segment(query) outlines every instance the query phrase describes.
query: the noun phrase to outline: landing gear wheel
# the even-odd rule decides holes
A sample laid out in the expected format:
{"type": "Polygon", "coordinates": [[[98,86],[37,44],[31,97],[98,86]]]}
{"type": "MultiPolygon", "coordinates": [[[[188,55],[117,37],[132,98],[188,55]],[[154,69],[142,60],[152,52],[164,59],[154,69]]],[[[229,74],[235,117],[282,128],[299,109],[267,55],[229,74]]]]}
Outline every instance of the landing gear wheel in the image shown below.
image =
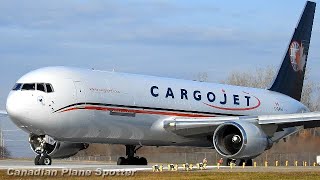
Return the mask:
{"type": "Polygon", "coordinates": [[[147,165],[147,159],[143,157],[142,157],[140,158],[139,159],[139,160],[140,163],[138,164],[143,165],[147,165]]]}
{"type": "Polygon", "coordinates": [[[242,166],[243,164],[243,163],[247,162],[243,159],[237,159],[235,163],[237,166],[242,166]]]}
{"type": "Polygon", "coordinates": [[[36,165],[40,165],[39,161],[41,156],[42,155],[36,155],[35,159],[34,160],[34,164],[36,165]]]}
{"type": "Polygon", "coordinates": [[[139,149],[143,146],[140,146],[136,148],[136,145],[125,145],[126,149],[126,158],[122,157],[119,157],[117,163],[117,165],[147,165],[147,159],[143,157],[141,157],[135,156],[136,153],[138,149],[139,149]]]}
{"type": "Polygon", "coordinates": [[[126,163],[126,159],[123,157],[119,157],[117,163],[117,165],[125,165],[126,163]]]}
{"type": "Polygon", "coordinates": [[[45,154],[41,156],[39,160],[39,164],[44,165],[51,165],[52,164],[52,160],[50,156],[46,154],[45,154]]]}
{"type": "Polygon", "coordinates": [[[225,158],[224,160],[223,158],[223,163],[220,165],[226,166],[230,166],[231,163],[233,163],[233,159],[225,158]]]}
{"type": "Polygon", "coordinates": [[[254,160],[250,159],[246,161],[246,166],[253,166],[253,161],[254,160]]]}

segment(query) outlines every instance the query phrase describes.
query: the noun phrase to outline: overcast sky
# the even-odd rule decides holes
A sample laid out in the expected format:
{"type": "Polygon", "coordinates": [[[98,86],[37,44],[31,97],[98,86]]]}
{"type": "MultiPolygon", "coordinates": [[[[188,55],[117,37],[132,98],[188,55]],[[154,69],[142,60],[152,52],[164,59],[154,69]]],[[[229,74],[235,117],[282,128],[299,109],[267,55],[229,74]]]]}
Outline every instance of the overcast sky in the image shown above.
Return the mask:
{"type": "MultiPolygon", "coordinates": [[[[131,1],[95,1],[91,0],[71,1],[4,1],[0,0],[0,109],[4,109],[7,95],[17,79],[24,74],[39,67],[62,65],[107,70],[154,75],[187,79],[195,79],[199,72],[207,72],[211,81],[220,81],[226,78],[231,71],[246,71],[267,66],[278,67],[281,61],[294,29],[305,3],[303,0],[235,1],[219,1],[215,0],[199,1],[175,1],[171,0],[163,1],[158,0],[154,1],[147,0],[131,1]]],[[[315,17],[312,39],[310,47],[308,67],[311,67],[310,77],[320,83],[319,71],[320,67],[320,34],[319,11],[315,17]]],[[[20,149],[14,152],[20,156],[28,146],[26,140],[24,146],[19,145],[20,149]]],[[[9,129],[14,127],[10,124],[9,129]]],[[[29,155],[31,151],[26,151],[29,155]]]]}

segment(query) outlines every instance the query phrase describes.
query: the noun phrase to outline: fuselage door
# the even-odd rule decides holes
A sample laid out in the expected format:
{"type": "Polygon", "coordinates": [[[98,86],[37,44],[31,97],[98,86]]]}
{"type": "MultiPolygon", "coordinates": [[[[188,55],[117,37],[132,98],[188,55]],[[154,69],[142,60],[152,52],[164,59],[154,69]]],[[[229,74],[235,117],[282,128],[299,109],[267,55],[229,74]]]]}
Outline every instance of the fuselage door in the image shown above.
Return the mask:
{"type": "Polygon", "coordinates": [[[80,81],[74,81],[75,87],[75,96],[76,100],[78,103],[81,102],[85,102],[86,93],[85,90],[84,84],[80,81]]]}

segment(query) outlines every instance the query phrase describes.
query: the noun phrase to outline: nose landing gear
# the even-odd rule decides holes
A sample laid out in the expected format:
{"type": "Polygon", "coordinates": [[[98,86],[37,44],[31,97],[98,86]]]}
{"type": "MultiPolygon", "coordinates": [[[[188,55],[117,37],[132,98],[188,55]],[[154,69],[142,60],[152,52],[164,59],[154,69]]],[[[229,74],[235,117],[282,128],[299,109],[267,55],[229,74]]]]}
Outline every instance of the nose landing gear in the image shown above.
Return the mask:
{"type": "Polygon", "coordinates": [[[50,165],[52,164],[52,160],[50,156],[46,154],[39,154],[35,157],[34,164],[37,165],[50,165]]]}
{"type": "Polygon", "coordinates": [[[54,148],[55,142],[53,139],[48,136],[30,136],[29,141],[30,145],[34,147],[35,151],[37,154],[34,160],[34,164],[37,165],[51,165],[52,163],[52,159],[48,153],[49,151],[50,153],[53,149],[51,148],[54,148]]]}
{"type": "Polygon", "coordinates": [[[147,159],[143,157],[134,156],[134,155],[137,151],[137,150],[141,148],[143,146],[139,146],[137,149],[135,145],[126,145],[126,154],[127,158],[121,157],[118,158],[117,165],[147,165],[147,159]]]}

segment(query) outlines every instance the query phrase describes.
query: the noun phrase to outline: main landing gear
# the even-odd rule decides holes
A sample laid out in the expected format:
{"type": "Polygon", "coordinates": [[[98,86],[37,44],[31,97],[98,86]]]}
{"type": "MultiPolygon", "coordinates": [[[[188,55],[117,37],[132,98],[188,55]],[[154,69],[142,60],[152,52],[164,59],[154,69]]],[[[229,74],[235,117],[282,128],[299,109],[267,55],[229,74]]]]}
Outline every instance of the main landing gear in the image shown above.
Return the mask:
{"type": "Polygon", "coordinates": [[[117,165],[147,165],[147,159],[143,157],[134,156],[134,155],[137,151],[137,150],[141,148],[143,146],[139,146],[137,149],[135,145],[126,145],[126,154],[127,158],[121,157],[118,158],[117,165]]]}
{"type": "Polygon", "coordinates": [[[231,163],[235,164],[237,166],[242,166],[244,162],[245,164],[245,166],[253,166],[253,162],[252,159],[230,159],[226,158],[228,159],[224,159],[223,164],[225,166],[230,166],[231,163]]]}

